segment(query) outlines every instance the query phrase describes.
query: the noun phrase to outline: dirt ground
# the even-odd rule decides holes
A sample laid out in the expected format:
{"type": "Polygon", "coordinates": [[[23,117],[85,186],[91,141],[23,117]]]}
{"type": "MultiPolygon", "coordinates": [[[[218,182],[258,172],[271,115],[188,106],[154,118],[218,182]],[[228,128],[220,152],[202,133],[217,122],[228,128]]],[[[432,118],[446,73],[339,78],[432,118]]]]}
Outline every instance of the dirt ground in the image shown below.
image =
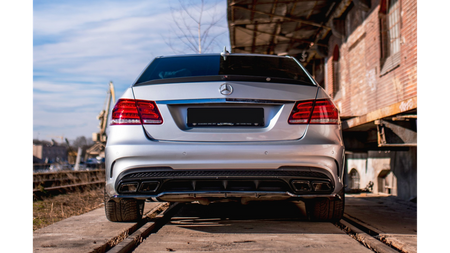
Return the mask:
{"type": "Polygon", "coordinates": [[[71,193],[48,197],[33,202],[33,231],[42,228],[69,217],[85,213],[102,206],[103,204],[103,187],[99,187],[99,188],[88,190],[81,192],[80,191],[71,193]]]}

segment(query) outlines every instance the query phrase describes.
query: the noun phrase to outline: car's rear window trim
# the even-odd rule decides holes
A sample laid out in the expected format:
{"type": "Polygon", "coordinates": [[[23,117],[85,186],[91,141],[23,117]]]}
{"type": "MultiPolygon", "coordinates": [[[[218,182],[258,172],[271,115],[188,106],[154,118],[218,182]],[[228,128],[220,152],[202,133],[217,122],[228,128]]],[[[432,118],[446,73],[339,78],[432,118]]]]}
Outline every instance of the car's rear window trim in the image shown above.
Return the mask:
{"type": "Polygon", "coordinates": [[[254,76],[229,75],[212,75],[210,76],[200,76],[184,77],[176,78],[156,79],[144,82],[134,84],[133,87],[139,86],[143,86],[156,84],[177,83],[199,82],[222,81],[237,81],[256,82],[277,83],[292,84],[301,85],[316,86],[315,83],[299,80],[272,77],[254,76]]]}
{"type": "Polygon", "coordinates": [[[237,55],[230,54],[225,58],[219,55],[214,54],[210,55],[198,55],[187,57],[180,56],[155,58],[147,67],[133,85],[136,86],[154,84],[191,82],[220,81],[240,81],[265,82],[295,84],[316,86],[316,83],[300,63],[294,57],[281,57],[269,55],[237,55]]]}

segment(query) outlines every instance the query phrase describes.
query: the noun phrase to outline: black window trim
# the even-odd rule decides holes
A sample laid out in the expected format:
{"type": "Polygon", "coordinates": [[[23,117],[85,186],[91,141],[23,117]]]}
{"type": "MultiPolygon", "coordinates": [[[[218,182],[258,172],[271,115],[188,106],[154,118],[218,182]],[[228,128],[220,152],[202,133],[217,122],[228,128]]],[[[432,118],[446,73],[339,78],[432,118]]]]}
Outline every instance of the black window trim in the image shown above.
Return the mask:
{"type": "MultiPolygon", "coordinates": [[[[289,56],[284,56],[284,58],[289,58],[296,62],[305,75],[309,81],[303,80],[297,80],[293,79],[276,77],[266,76],[253,76],[231,75],[214,75],[200,76],[180,77],[160,79],[155,79],[138,83],[141,77],[147,70],[156,59],[163,58],[186,57],[216,56],[216,54],[204,54],[202,55],[180,55],[165,57],[157,57],[150,62],[146,67],[140,74],[133,83],[132,87],[139,86],[149,85],[154,84],[177,83],[188,82],[198,82],[221,81],[238,81],[261,82],[280,83],[302,85],[317,86],[317,83],[299,61],[293,57],[289,56]]],[[[231,54],[227,56],[238,56],[267,57],[282,58],[274,55],[263,55],[231,54]]]]}

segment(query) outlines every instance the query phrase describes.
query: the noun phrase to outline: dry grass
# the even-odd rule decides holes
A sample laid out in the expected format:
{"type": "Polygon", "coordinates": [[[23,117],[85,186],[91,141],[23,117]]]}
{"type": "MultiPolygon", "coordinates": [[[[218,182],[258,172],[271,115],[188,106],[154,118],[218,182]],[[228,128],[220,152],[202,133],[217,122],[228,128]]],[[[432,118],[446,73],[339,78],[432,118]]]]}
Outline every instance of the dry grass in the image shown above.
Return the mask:
{"type": "Polygon", "coordinates": [[[90,211],[99,207],[103,204],[103,187],[99,187],[99,188],[88,190],[81,192],[80,191],[51,197],[47,197],[37,201],[33,202],[33,231],[42,228],[69,217],[79,215],[90,211]]]}

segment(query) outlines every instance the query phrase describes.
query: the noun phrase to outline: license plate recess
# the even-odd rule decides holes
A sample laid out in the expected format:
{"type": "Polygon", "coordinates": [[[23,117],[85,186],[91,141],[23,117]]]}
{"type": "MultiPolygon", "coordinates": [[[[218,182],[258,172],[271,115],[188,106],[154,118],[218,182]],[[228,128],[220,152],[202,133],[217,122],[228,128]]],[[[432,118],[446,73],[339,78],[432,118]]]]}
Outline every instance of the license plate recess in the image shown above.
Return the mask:
{"type": "Polygon", "coordinates": [[[264,126],[264,108],[187,108],[187,126],[190,127],[217,126],[235,126],[256,127],[260,127],[264,126]]]}

